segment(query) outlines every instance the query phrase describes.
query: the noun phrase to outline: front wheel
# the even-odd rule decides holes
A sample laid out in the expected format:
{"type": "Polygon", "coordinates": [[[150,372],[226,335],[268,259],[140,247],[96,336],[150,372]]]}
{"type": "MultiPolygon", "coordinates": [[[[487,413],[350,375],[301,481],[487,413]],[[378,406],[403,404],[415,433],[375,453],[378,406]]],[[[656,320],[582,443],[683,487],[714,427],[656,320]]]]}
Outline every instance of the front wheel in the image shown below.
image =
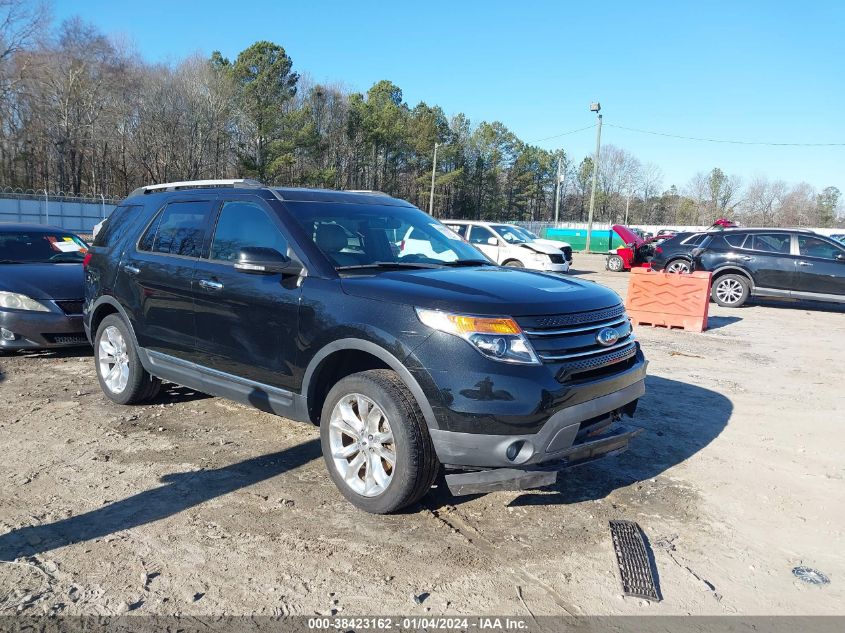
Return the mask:
{"type": "Polygon", "coordinates": [[[357,373],[340,380],[329,392],[322,410],[320,430],[322,451],[330,476],[345,498],[357,507],[370,513],[381,514],[394,512],[419,500],[429,491],[438,471],[438,464],[424,418],[413,396],[393,371],[380,369],[357,373]]]}
{"type": "Polygon", "coordinates": [[[735,308],[742,306],[748,298],[750,293],[750,285],[747,279],[741,275],[733,274],[727,274],[718,278],[713,284],[711,291],[711,297],[719,306],[735,308]]]}
{"type": "Polygon", "coordinates": [[[505,261],[504,266],[509,267],[520,268],[524,268],[524,264],[521,261],[517,260],[510,260],[506,262],[505,261]]]}
{"type": "Polygon", "coordinates": [[[607,270],[614,272],[619,272],[623,271],[624,267],[624,262],[622,258],[618,255],[608,255],[606,262],[606,266],[607,270]]]}

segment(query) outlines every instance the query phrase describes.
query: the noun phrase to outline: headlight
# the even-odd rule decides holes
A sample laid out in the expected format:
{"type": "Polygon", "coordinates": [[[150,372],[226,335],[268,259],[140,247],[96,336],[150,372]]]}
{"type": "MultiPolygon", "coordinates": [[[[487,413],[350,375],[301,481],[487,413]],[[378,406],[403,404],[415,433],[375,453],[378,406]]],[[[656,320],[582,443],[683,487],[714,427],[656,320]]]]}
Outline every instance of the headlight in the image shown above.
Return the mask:
{"type": "Polygon", "coordinates": [[[0,308],[46,312],[50,310],[44,305],[34,300],[27,296],[22,294],[0,291],[0,308]]]}
{"type": "Polygon", "coordinates": [[[461,337],[468,342],[481,354],[491,359],[503,362],[522,364],[540,364],[536,354],[517,323],[512,318],[506,317],[494,318],[452,314],[440,311],[416,308],[419,319],[424,324],[434,329],[461,337]]]}
{"type": "Polygon", "coordinates": [[[550,261],[551,257],[549,255],[542,253],[536,252],[531,253],[532,258],[538,261],[550,261]]]}

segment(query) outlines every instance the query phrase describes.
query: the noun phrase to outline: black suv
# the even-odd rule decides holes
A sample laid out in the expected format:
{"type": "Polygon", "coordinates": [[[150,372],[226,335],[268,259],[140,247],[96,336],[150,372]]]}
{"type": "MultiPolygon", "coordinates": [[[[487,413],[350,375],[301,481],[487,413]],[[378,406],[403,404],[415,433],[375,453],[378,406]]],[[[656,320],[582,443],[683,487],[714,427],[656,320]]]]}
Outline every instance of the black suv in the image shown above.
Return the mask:
{"type": "Polygon", "coordinates": [[[252,181],[203,181],[149,186],[134,191],[112,214],[95,240],[86,263],[85,328],[95,348],[96,369],[103,392],[118,404],[138,403],[155,396],[162,379],[245,403],[286,417],[318,424],[327,470],[343,494],[358,507],[376,513],[392,512],[423,497],[443,467],[447,486],[456,494],[539,487],[554,482],[561,468],[625,449],[638,429],[620,424],[622,414],[632,415],[644,389],[646,364],[618,295],[594,283],[495,265],[438,221],[404,201],[378,193],[269,188],[252,181]],[[430,243],[423,253],[402,255],[401,240],[410,230],[430,243]]]}
{"type": "Polygon", "coordinates": [[[711,297],[717,304],[728,307],[738,307],[744,304],[750,296],[799,299],[845,303],[845,246],[831,239],[808,230],[760,229],[726,229],[710,233],[692,253],[694,270],[713,271],[711,297]]]}
{"type": "Polygon", "coordinates": [[[706,233],[696,233],[682,232],[654,247],[652,259],[648,262],[653,270],[677,273],[686,273],[692,270],[692,250],[701,244],[706,237],[706,233]]]}

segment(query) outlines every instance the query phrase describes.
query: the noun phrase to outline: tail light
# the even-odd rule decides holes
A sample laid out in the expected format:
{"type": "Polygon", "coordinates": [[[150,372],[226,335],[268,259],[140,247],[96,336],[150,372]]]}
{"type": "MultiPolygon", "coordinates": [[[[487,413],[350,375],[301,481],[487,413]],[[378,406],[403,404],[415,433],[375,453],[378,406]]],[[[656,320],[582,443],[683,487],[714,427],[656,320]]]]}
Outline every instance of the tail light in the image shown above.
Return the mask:
{"type": "Polygon", "coordinates": [[[82,262],[83,268],[83,269],[87,269],[88,266],[90,262],[92,255],[90,251],[85,254],[85,255],[82,262]]]}
{"type": "Polygon", "coordinates": [[[657,246],[655,249],[655,253],[657,254],[661,254],[663,251],[662,247],[661,246],[657,246]]]}

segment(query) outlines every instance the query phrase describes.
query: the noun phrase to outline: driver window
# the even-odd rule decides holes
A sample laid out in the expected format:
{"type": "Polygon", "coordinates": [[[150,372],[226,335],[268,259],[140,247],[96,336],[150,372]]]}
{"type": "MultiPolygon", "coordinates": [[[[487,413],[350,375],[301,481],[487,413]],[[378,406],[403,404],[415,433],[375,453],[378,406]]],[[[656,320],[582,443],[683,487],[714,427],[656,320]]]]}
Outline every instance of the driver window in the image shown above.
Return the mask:
{"type": "Polygon", "coordinates": [[[825,241],[812,237],[803,235],[798,237],[799,253],[802,256],[815,257],[829,259],[833,259],[843,251],[825,241]]]}
{"type": "Polygon", "coordinates": [[[259,247],[272,248],[282,254],[287,254],[288,245],[284,237],[261,206],[255,203],[240,201],[225,202],[220,212],[211,249],[210,260],[236,261],[241,247],[259,247]]]}
{"type": "Polygon", "coordinates": [[[473,225],[471,228],[468,242],[472,244],[487,245],[489,238],[493,238],[495,237],[491,231],[485,227],[473,225]]]}

